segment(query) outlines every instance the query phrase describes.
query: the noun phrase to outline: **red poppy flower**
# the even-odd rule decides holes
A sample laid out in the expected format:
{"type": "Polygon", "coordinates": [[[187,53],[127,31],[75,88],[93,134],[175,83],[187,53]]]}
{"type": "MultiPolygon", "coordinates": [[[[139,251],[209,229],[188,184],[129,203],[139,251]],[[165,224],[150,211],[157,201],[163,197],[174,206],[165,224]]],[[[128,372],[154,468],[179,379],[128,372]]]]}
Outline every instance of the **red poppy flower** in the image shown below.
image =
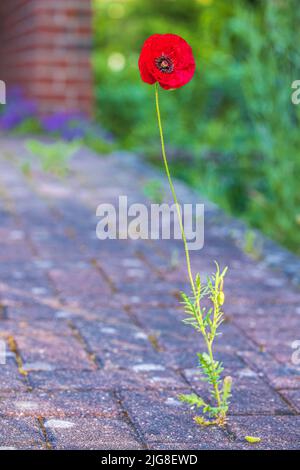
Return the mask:
{"type": "Polygon", "coordinates": [[[145,41],[140,55],[138,64],[142,80],[147,83],[152,84],[158,82],[162,88],[167,89],[179,88],[189,82],[193,77],[195,70],[195,62],[191,48],[187,42],[178,35],[170,34],[154,34],[145,41]]]}

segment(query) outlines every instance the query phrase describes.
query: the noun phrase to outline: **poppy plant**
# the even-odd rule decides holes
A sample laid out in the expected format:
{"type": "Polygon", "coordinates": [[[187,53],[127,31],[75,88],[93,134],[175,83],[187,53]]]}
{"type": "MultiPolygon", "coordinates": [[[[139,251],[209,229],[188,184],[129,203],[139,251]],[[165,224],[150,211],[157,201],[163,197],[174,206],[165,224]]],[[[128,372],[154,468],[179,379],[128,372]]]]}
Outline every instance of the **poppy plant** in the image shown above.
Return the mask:
{"type": "Polygon", "coordinates": [[[202,284],[199,273],[194,276],[192,271],[189,251],[180,209],[174,185],[172,181],[165,149],[164,139],[159,102],[158,84],[163,88],[167,90],[181,87],[191,80],[195,71],[195,62],[191,48],[185,40],[175,34],[154,34],[145,41],[140,56],[138,64],[142,80],[149,84],[155,84],[155,96],[158,124],[160,135],[163,160],[168,180],[176,208],[185,252],[188,274],[191,290],[191,294],[182,293],[182,302],[187,317],[184,321],[202,335],[206,348],[206,352],[198,354],[198,365],[201,370],[202,378],[211,386],[211,397],[205,400],[195,393],[180,395],[180,399],[192,407],[202,410],[202,416],[197,416],[193,419],[200,425],[225,425],[231,393],[232,378],[228,376],[222,380],[221,375],[223,371],[223,366],[221,362],[214,359],[213,352],[213,343],[219,333],[219,328],[223,321],[223,315],[222,307],[225,299],[224,290],[224,279],[227,269],[221,270],[216,262],[216,272],[208,278],[206,284],[202,284]],[[204,297],[211,304],[207,307],[202,306],[204,297]]]}

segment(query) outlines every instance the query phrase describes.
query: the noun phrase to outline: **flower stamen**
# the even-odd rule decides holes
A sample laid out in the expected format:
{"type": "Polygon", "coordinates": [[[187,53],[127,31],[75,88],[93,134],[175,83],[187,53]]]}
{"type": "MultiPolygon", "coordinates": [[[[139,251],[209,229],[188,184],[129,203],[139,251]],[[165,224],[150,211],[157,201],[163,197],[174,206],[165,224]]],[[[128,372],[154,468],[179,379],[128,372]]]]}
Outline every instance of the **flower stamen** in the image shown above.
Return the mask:
{"type": "Polygon", "coordinates": [[[168,57],[163,55],[162,56],[155,59],[155,64],[156,66],[161,72],[166,73],[172,73],[174,69],[174,65],[172,60],[168,57]]]}

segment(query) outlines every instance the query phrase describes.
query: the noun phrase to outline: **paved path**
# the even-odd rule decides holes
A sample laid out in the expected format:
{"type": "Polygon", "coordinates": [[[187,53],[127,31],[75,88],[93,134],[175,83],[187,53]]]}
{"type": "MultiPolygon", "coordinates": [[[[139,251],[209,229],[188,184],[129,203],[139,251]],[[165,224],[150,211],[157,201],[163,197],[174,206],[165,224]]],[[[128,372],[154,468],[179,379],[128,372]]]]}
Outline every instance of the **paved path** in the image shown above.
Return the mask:
{"type": "MultiPolygon", "coordinates": [[[[142,189],[151,172],[140,166],[131,165],[126,156],[95,157],[88,151],[79,151],[72,164],[72,171],[64,180],[43,174],[33,167],[30,177],[22,172],[25,152],[22,141],[2,139],[0,161],[1,226],[0,233],[0,333],[7,345],[6,365],[0,365],[0,446],[22,449],[59,449],[80,448],[103,449],[193,449],[300,448],[300,366],[293,365],[291,344],[300,338],[300,318],[299,293],[281,273],[267,268],[264,262],[251,259],[226,235],[214,206],[207,204],[205,249],[192,253],[194,270],[200,270],[203,275],[212,271],[214,258],[230,268],[226,284],[226,321],[216,351],[234,380],[231,414],[228,425],[223,429],[197,427],[192,420],[193,413],[176,400],[180,392],[196,391],[204,387],[197,376],[196,353],[202,349],[199,337],[181,322],[182,312],[178,305],[178,291],[187,287],[181,243],[169,241],[98,241],[95,236],[95,209],[100,202],[116,202],[119,194],[128,195],[130,202],[145,200],[142,189]],[[254,446],[243,441],[245,435],[260,436],[262,441],[254,446]]],[[[180,197],[190,194],[181,187],[180,197]]]]}

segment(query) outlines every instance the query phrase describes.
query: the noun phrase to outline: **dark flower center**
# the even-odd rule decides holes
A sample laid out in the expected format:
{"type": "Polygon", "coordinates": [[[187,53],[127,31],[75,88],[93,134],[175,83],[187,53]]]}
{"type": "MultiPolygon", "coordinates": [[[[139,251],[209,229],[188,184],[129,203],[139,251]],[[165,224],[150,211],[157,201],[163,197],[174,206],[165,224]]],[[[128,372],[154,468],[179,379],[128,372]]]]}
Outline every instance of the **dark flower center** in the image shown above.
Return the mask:
{"type": "Polygon", "coordinates": [[[155,59],[155,64],[156,66],[161,72],[166,73],[172,73],[174,69],[174,65],[172,61],[169,57],[162,55],[164,56],[159,57],[155,59]]]}

